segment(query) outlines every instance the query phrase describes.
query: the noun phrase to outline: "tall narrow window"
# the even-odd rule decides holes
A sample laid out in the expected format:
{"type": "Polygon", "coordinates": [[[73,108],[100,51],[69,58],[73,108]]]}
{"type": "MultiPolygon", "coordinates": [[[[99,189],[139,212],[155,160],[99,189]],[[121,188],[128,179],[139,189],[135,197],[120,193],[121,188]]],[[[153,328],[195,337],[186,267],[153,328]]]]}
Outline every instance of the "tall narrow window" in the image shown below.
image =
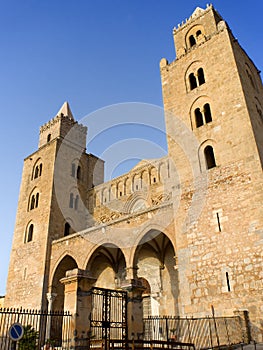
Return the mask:
{"type": "Polygon", "coordinates": [[[39,174],[39,167],[37,166],[36,165],[34,177],[35,179],[38,178],[39,174]]]}
{"type": "Polygon", "coordinates": [[[229,274],[230,273],[226,272],[226,279],[228,291],[229,293],[231,290],[230,283],[229,274]]]}
{"type": "Polygon", "coordinates": [[[34,209],[35,207],[35,195],[32,195],[31,200],[30,206],[30,210],[34,209]]]}
{"type": "Polygon", "coordinates": [[[69,223],[67,222],[65,223],[64,232],[64,236],[68,236],[70,234],[70,230],[71,228],[69,223]]]}
{"type": "Polygon", "coordinates": [[[74,209],[77,210],[78,210],[79,201],[79,197],[80,196],[76,195],[74,209]]]}
{"type": "Polygon", "coordinates": [[[35,208],[37,208],[39,203],[39,193],[36,193],[35,202],[35,208]]]}
{"type": "Polygon", "coordinates": [[[26,242],[31,242],[33,239],[33,235],[34,225],[32,224],[31,223],[28,229],[26,240],[26,242]]]}
{"type": "Polygon", "coordinates": [[[196,78],[194,74],[195,73],[191,73],[189,76],[190,89],[192,90],[196,88],[197,87],[197,83],[196,78]]]}
{"type": "Polygon", "coordinates": [[[196,45],[196,41],[194,36],[192,34],[189,38],[189,42],[191,47],[195,45],[196,45]]]}
{"type": "Polygon", "coordinates": [[[203,125],[203,119],[202,112],[201,114],[200,108],[196,108],[195,111],[195,116],[196,126],[197,128],[203,125]]]}
{"type": "Polygon", "coordinates": [[[205,80],[203,68],[199,68],[197,72],[198,80],[199,85],[201,85],[205,83],[205,80]]]}
{"type": "Polygon", "coordinates": [[[81,179],[81,168],[79,165],[77,168],[77,179],[81,179]]]}
{"type": "Polygon", "coordinates": [[[215,157],[214,154],[213,147],[211,146],[207,146],[204,150],[204,154],[205,156],[207,169],[212,169],[210,168],[216,167],[215,157]]]}
{"type": "Polygon", "coordinates": [[[74,198],[73,193],[70,193],[69,207],[72,208],[73,208],[74,204],[74,198]]]}
{"type": "Polygon", "coordinates": [[[207,102],[204,106],[204,110],[205,122],[207,123],[212,122],[212,118],[210,106],[207,102]]]}
{"type": "Polygon", "coordinates": [[[48,134],[47,138],[47,142],[50,142],[51,138],[51,134],[48,134]]]}
{"type": "Polygon", "coordinates": [[[42,162],[39,166],[39,176],[43,175],[42,174],[42,162]]]}

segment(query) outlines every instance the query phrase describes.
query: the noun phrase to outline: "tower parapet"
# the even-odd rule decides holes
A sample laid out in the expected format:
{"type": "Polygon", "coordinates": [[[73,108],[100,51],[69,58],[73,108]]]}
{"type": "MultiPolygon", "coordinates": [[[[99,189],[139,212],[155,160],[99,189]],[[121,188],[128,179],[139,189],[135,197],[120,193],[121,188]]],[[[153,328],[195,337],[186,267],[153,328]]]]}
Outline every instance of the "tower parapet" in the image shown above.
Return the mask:
{"type": "Polygon", "coordinates": [[[84,149],[86,148],[87,127],[84,126],[75,121],[69,105],[66,101],[58,112],[56,116],[42,126],[40,128],[39,144],[39,148],[51,141],[57,138],[63,138],[67,137],[67,140],[77,145],[84,149]]]}

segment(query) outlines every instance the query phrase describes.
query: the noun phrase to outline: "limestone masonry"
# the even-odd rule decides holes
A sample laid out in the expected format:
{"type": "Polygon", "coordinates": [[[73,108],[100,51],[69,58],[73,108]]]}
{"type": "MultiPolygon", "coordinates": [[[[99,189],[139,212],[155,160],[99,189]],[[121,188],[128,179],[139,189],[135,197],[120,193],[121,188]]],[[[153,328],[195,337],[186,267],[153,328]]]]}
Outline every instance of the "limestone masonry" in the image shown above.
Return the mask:
{"type": "Polygon", "coordinates": [[[128,316],[132,333],[141,331],[138,319],[150,315],[207,316],[213,307],[217,315],[230,316],[247,310],[251,323],[252,339],[263,341],[263,191],[262,172],[263,150],[263,90],[259,71],[241,47],[226,23],[211,5],[205,9],[197,8],[189,19],[173,30],[177,58],[169,64],[163,57],[160,64],[168,148],[168,155],[160,159],[143,160],[128,173],[104,183],[104,161],[86,152],[87,128],[75,121],[68,104],[64,104],[58,114],[40,129],[39,149],[27,157],[24,162],[5,300],[5,307],[21,307],[39,309],[68,310],[81,316],[81,308],[77,294],[79,288],[88,289],[93,286],[134,291],[141,297],[141,304],[134,303],[128,316]]]}

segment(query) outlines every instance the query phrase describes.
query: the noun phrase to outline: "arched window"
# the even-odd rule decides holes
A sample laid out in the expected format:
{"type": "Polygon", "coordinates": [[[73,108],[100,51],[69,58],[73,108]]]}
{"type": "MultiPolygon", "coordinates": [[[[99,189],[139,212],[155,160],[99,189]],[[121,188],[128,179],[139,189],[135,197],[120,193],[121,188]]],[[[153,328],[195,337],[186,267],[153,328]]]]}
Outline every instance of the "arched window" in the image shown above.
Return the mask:
{"type": "Polygon", "coordinates": [[[74,209],[77,210],[78,210],[79,198],[79,197],[80,196],[76,195],[74,209]]]}
{"type": "Polygon", "coordinates": [[[72,163],[71,168],[71,176],[74,177],[75,177],[75,168],[76,168],[74,163],[72,163]]]}
{"type": "Polygon", "coordinates": [[[35,202],[35,208],[37,208],[39,203],[39,193],[36,193],[35,202]]]}
{"type": "Polygon", "coordinates": [[[71,226],[70,225],[68,222],[66,222],[64,228],[64,236],[68,236],[70,233],[71,226]]]}
{"type": "Polygon", "coordinates": [[[190,35],[189,39],[190,47],[191,47],[195,45],[196,45],[196,41],[194,36],[192,35],[190,35]]]}
{"type": "Polygon", "coordinates": [[[212,118],[210,106],[207,102],[204,106],[204,110],[205,122],[207,123],[212,122],[212,118]]]}
{"type": "Polygon", "coordinates": [[[32,224],[29,226],[27,238],[27,242],[29,242],[33,240],[33,235],[34,225],[32,224]]]}
{"type": "Polygon", "coordinates": [[[48,134],[47,138],[47,142],[50,142],[51,138],[51,134],[48,134]]]}
{"type": "Polygon", "coordinates": [[[197,72],[198,80],[199,85],[201,85],[205,83],[205,80],[203,68],[199,68],[197,72]]]}
{"type": "Polygon", "coordinates": [[[196,33],[196,37],[198,37],[202,34],[201,30],[198,30],[196,33]]]}
{"type": "Polygon", "coordinates": [[[39,174],[39,167],[37,166],[36,165],[34,177],[35,179],[38,178],[39,174]]]}
{"type": "Polygon", "coordinates": [[[30,210],[34,209],[35,207],[35,195],[32,195],[30,205],[30,210]]]}
{"type": "Polygon", "coordinates": [[[33,236],[34,226],[35,225],[31,224],[30,225],[27,232],[26,236],[25,243],[30,242],[33,240],[33,236]]]}
{"type": "Polygon", "coordinates": [[[197,128],[203,125],[203,119],[202,112],[201,114],[200,108],[196,108],[195,111],[195,116],[196,126],[197,128]]]}
{"type": "Polygon", "coordinates": [[[42,174],[42,162],[39,166],[39,176],[43,175],[42,174]]]}
{"type": "Polygon", "coordinates": [[[196,78],[194,74],[195,73],[191,73],[189,76],[190,89],[192,90],[196,88],[197,87],[197,83],[196,78]]]}
{"type": "Polygon", "coordinates": [[[214,154],[213,147],[209,145],[210,146],[206,146],[206,148],[204,150],[204,154],[205,156],[207,169],[212,169],[210,168],[216,167],[216,163],[214,154]]]}
{"type": "Polygon", "coordinates": [[[69,207],[72,208],[73,208],[74,204],[74,198],[73,193],[70,193],[69,207]]]}
{"type": "Polygon", "coordinates": [[[76,174],[77,178],[77,179],[81,179],[81,168],[79,165],[77,168],[77,176],[76,174]]]}

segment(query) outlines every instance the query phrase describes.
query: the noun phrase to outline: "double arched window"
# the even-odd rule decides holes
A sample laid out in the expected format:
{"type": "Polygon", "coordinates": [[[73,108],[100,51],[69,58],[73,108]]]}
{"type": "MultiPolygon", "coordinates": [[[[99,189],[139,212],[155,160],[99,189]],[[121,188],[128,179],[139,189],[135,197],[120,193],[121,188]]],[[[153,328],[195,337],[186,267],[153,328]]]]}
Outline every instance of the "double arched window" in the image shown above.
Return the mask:
{"type": "Polygon", "coordinates": [[[34,226],[32,223],[27,227],[25,234],[25,236],[24,243],[26,243],[31,242],[33,240],[34,226]]]}
{"type": "Polygon", "coordinates": [[[196,73],[193,72],[189,74],[189,82],[190,90],[192,90],[205,83],[205,78],[203,68],[199,68],[196,72],[196,73]]]}
{"type": "Polygon", "coordinates": [[[74,193],[71,192],[70,194],[69,203],[69,208],[73,208],[72,209],[78,210],[79,204],[79,195],[75,195],[74,197],[74,193]]]}
{"type": "Polygon", "coordinates": [[[32,209],[38,208],[39,204],[39,193],[37,192],[33,192],[35,193],[31,194],[29,202],[29,210],[34,210],[32,209]]]}
{"type": "Polygon", "coordinates": [[[190,47],[192,47],[196,45],[198,41],[200,36],[203,34],[201,30],[199,28],[197,31],[189,36],[189,43],[190,47]]]}
{"type": "Polygon", "coordinates": [[[212,122],[212,116],[211,109],[209,103],[207,103],[203,105],[203,108],[196,108],[194,111],[195,120],[196,128],[198,128],[205,124],[212,122]]]}
{"type": "Polygon", "coordinates": [[[31,179],[32,180],[39,178],[42,174],[42,167],[43,169],[42,163],[40,157],[35,163],[33,167],[31,179]]]}

